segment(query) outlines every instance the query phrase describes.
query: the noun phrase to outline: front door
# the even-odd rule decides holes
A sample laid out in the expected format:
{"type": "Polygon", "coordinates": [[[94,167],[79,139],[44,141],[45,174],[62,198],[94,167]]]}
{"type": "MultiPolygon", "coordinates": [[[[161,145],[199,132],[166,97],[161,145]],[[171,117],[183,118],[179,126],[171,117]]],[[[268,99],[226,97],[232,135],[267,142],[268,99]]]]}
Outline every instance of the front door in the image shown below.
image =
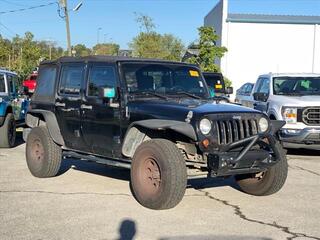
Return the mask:
{"type": "MultiPolygon", "coordinates": [[[[269,95],[270,93],[270,79],[268,78],[260,78],[256,89],[255,89],[257,93],[263,93],[269,95]]],[[[266,101],[267,102],[261,101],[255,101],[254,106],[255,109],[263,112],[267,113],[269,105],[270,104],[266,101]]]]}
{"type": "Polygon", "coordinates": [[[81,136],[80,130],[81,124],[80,109],[81,101],[81,88],[84,76],[85,70],[85,65],[81,63],[77,63],[75,64],[66,64],[61,67],[59,88],[58,92],[58,96],[55,103],[55,107],[57,118],[63,138],[67,147],[77,150],[81,150],[83,147],[83,140],[81,136]]]}
{"type": "Polygon", "coordinates": [[[82,123],[82,134],[83,134],[86,147],[85,148],[87,152],[91,152],[95,154],[108,157],[112,157],[116,155],[119,149],[120,143],[120,118],[119,107],[111,107],[107,100],[99,98],[99,88],[116,88],[117,84],[116,69],[114,65],[111,65],[99,63],[92,63],[88,65],[87,84],[85,96],[81,105],[82,123]]]}

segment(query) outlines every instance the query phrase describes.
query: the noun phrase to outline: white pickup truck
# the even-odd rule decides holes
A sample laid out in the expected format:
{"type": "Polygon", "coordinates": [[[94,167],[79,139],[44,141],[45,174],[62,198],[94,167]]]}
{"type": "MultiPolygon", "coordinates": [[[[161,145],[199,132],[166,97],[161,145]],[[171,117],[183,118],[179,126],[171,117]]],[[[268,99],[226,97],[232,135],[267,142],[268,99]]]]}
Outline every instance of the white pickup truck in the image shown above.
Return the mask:
{"type": "Polygon", "coordinates": [[[303,73],[299,74],[276,74],[270,73],[259,76],[252,92],[252,105],[257,109],[265,112],[269,115],[271,119],[278,120],[282,120],[286,121],[286,125],[282,129],[280,133],[280,137],[285,148],[300,148],[320,150],[320,74],[307,74],[303,73]]]}

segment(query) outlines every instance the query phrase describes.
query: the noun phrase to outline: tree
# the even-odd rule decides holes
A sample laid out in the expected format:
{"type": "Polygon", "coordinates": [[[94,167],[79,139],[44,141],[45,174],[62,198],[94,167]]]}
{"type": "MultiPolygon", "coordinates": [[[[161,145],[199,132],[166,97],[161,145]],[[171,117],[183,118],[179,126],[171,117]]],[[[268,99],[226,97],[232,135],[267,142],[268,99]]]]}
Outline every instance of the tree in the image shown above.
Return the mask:
{"type": "Polygon", "coordinates": [[[129,45],[133,52],[133,56],[137,57],[152,58],[180,61],[182,53],[184,49],[184,45],[180,39],[171,34],[160,34],[156,32],[155,28],[156,28],[152,18],[148,16],[140,14],[136,19],[137,23],[139,23],[141,32],[135,37],[129,45]]]}
{"type": "Polygon", "coordinates": [[[13,71],[17,72],[19,76],[20,82],[24,79],[31,73],[34,68],[38,66],[41,60],[50,59],[50,49],[51,51],[51,58],[54,59],[59,57],[63,55],[64,51],[61,47],[55,47],[53,43],[50,43],[46,41],[34,41],[34,35],[30,32],[26,32],[22,38],[18,35],[14,36],[11,40],[3,38],[0,34],[0,66],[5,67],[13,71]]]}
{"type": "Polygon", "coordinates": [[[113,43],[105,43],[101,44],[98,44],[93,47],[93,52],[98,55],[104,55],[117,56],[119,52],[120,48],[121,47],[117,44],[113,43]]]}
{"type": "Polygon", "coordinates": [[[215,72],[220,72],[220,68],[215,64],[215,60],[224,56],[225,52],[227,52],[227,48],[223,47],[220,47],[216,45],[216,41],[220,38],[219,37],[215,32],[214,28],[212,27],[201,27],[199,28],[198,28],[200,40],[199,39],[199,44],[197,44],[197,46],[192,45],[194,49],[195,47],[199,49],[199,53],[198,55],[193,57],[188,60],[190,62],[198,64],[201,67],[202,71],[215,72]]]}
{"type": "MultiPolygon", "coordinates": [[[[198,54],[188,59],[187,62],[193,63],[199,65],[202,71],[207,72],[220,72],[220,67],[215,64],[215,60],[222,58],[227,51],[227,47],[222,47],[215,45],[219,37],[215,32],[214,27],[203,27],[205,26],[198,28],[199,34],[200,39],[198,44],[190,44],[189,48],[198,50],[198,54]]],[[[229,79],[225,77],[224,79],[227,87],[231,87],[232,83],[229,79]]]]}
{"type": "Polygon", "coordinates": [[[74,46],[73,45],[72,50],[76,52],[75,53],[74,55],[78,57],[83,56],[87,56],[91,54],[91,49],[87,48],[84,44],[78,44],[74,46]]]}

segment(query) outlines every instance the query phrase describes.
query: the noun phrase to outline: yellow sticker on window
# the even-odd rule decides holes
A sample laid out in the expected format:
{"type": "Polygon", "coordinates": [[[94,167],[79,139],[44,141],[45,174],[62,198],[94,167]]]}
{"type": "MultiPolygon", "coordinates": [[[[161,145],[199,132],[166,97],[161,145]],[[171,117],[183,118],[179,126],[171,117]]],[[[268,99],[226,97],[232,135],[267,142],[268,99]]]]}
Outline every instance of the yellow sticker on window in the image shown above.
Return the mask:
{"type": "Polygon", "coordinates": [[[189,72],[190,76],[195,77],[199,77],[199,72],[194,70],[190,70],[189,72]]]}
{"type": "Polygon", "coordinates": [[[220,84],[216,84],[215,87],[217,89],[222,89],[222,85],[220,84]]]}

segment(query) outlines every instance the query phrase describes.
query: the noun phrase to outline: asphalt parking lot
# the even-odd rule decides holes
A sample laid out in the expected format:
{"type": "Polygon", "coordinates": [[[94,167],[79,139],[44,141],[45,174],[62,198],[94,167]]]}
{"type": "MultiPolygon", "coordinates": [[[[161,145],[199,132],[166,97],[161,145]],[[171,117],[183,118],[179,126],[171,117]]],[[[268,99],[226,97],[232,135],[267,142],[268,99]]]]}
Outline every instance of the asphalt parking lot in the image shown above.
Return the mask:
{"type": "Polygon", "coordinates": [[[289,173],[288,180],[282,191],[272,196],[264,197],[256,197],[247,195],[238,191],[233,179],[191,180],[183,201],[174,209],[163,211],[154,211],[143,208],[133,198],[129,189],[129,172],[125,170],[112,168],[97,164],[65,159],[63,163],[63,174],[55,178],[47,179],[36,179],[29,173],[25,160],[24,151],[25,145],[21,144],[13,149],[0,149],[0,239],[160,239],[164,240],[191,239],[201,240],[208,239],[212,240],[229,239],[233,240],[244,239],[320,239],[320,153],[314,151],[292,152],[288,153],[289,165],[289,173]]]}

